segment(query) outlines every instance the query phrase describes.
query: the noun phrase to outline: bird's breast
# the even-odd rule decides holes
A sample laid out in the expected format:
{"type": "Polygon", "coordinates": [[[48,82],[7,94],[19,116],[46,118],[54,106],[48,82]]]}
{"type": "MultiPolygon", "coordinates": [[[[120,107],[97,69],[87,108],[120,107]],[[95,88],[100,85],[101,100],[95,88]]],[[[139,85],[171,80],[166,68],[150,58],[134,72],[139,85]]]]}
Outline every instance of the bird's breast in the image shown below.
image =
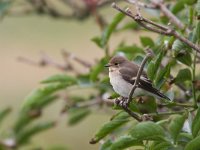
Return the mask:
{"type": "Polygon", "coordinates": [[[109,72],[109,74],[110,82],[115,92],[124,97],[128,97],[130,91],[132,87],[132,85],[123,79],[120,74],[119,71],[111,71],[113,72],[109,72]]]}

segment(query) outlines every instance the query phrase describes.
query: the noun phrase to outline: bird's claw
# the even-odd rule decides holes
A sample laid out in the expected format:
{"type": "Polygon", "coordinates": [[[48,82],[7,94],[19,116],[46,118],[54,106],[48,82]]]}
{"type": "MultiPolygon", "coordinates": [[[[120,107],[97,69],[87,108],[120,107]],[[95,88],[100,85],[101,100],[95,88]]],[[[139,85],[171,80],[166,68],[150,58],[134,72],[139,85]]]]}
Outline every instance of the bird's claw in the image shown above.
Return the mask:
{"type": "Polygon", "coordinates": [[[121,97],[121,99],[118,99],[118,97],[115,101],[115,105],[116,103],[119,107],[120,106],[124,108],[128,108],[129,103],[128,102],[127,98],[121,97]]]}

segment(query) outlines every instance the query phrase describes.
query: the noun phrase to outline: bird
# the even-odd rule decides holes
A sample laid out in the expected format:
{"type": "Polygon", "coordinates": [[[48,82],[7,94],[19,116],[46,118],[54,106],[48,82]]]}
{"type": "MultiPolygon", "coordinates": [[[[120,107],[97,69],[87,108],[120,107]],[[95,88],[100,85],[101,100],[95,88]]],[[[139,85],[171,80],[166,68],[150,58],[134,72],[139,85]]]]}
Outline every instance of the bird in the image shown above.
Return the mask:
{"type": "MultiPolygon", "coordinates": [[[[126,98],[128,99],[130,92],[136,79],[137,73],[140,67],[141,66],[139,66],[126,58],[122,56],[115,56],[110,59],[109,63],[104,66],[109,68],[109,76],[110,82],[115,92],[117,93],[124,98],[126,98]]],[[[172,101],[171,100],[170,98],[169,98],[154,87],[153,86],[152,82],[150,79],[149,80],[145,71],[143,71],[139,79],[138,86],[135,90],[132,97],[134,97],[133,98],[138,96],[149,95],[157,97],[159,99],[164,99],[172,101]]]]}

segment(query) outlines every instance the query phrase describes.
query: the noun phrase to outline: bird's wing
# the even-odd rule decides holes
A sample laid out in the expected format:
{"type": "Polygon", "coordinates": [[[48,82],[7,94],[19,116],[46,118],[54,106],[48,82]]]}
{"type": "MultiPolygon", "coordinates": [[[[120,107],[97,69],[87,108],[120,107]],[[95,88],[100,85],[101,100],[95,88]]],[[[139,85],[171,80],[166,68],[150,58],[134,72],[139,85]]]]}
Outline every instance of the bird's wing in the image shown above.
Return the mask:
{"type": "MultiPolygon", "coordinates": [[[[152,82],[152,81],[148,79],[146,74],[147,73],[143,72],[139,80],[139,88],[140,88],[153,94],[161,98],[171,100],[168,97],[163,94],[157,89],[153,87],[152,82]]],[[[123,68],[118,71],[121,73],[123,79],[132,84],[133,85],[136,79],[137,73],[137,71],[134,71],[130,68],[126,69],[128,68],[123,68]]]]}

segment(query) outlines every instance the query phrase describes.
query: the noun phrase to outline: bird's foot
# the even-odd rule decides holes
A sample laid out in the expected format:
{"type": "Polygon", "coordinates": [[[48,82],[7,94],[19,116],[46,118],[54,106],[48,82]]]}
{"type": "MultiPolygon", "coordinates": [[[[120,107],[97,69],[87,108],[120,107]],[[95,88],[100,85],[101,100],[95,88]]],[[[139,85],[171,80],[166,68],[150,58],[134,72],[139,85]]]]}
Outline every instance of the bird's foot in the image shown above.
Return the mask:
{"type": "Polygon", "coordinates": [[[129,102],[128,104],[128,99],[124,97],[119,98],[121,99],[117,98],[115,101],[115,103],[119,106],[120,106],[124,108],[128,108],[129,102]]]}

